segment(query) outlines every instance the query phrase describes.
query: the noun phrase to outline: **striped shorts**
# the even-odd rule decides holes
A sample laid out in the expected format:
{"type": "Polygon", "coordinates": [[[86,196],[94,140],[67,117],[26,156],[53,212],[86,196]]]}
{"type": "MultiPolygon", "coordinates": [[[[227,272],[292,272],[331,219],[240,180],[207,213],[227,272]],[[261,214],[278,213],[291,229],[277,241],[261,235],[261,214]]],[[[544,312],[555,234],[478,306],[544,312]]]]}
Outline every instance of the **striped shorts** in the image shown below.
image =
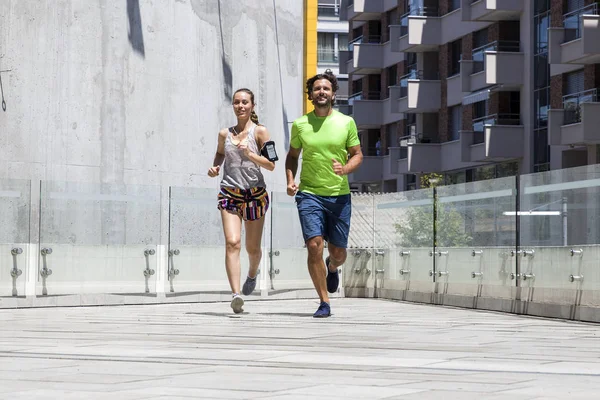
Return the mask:
{"type": "Polygon", "coordinates": [[[218,197],[218,210],[226,210],[238,214],[243,220],[248,221],[258,220],[266,214],[270,203],[268,193],[266,189],[261,187],[257,188],[244,189],[225,187],[221,187],[218,197]]]}

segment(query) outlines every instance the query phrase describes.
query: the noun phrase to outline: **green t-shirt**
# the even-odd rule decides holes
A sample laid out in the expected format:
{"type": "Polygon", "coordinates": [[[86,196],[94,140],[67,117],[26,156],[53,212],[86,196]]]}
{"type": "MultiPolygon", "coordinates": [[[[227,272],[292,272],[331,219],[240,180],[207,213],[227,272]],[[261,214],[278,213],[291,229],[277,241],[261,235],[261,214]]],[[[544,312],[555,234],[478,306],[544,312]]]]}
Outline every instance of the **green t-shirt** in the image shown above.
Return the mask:
{"type": "Polygon", "coordinates": [[[299,190],[304,192],[322,196],[338,196],[350,193],[347,176],[339,176],[334,173],[332,158],[344,165],[348,162],[348,148],[355,146],[360,144],[357,133],[357,128],[355,122],[352,118],[334,110],[329,116],[321,117],[316,116],[313,111],[295,120],[292,127],[290,146],[296,149],[302,149],[303,153],[299,190]]]}

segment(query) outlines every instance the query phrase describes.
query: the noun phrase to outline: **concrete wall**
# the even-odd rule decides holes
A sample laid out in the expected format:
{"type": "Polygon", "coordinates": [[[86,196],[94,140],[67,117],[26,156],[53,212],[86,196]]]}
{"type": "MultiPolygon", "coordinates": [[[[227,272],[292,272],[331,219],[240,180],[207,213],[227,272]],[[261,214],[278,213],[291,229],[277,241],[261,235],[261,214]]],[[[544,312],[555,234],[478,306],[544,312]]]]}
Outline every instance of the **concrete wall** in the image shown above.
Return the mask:
{"type": "MultiPolygon", "coordinates": [[[[179,185],[218,188],[218,181],[205,176],[216,150],[218,129],[236,123],[230,104],[233,91],[241,86],[251,88],[255,92],[259,118],[269,129],[281,155],[288,149],[290,122],[301,115],[304,97],[302,91],[303,2],[291,0],[237,2],[202,0],[153,1],[147,0],[57,0],[50,2],[21,0],[0,2],[0,72],[5,110],[0,112],[0,178],[136,184],[179,185]]],[[[284,170],[281,161],[274,173],[266,172],[267,185],[276,190],[284,189],[284,170]]]]}

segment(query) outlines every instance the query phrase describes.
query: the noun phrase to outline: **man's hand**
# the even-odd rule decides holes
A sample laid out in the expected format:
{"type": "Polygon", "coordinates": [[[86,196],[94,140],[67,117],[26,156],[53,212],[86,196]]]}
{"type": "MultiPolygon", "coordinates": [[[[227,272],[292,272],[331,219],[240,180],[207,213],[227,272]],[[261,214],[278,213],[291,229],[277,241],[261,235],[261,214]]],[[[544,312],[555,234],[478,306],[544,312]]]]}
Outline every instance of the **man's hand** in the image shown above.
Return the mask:
{"type": "Polygon", "coordinates": [[[211,177],[217,177],[219,174],[220,170],[220,166],[212,166],[208,171],[208,176],[211,177]]]}
{"type": "Polygon", "coordinates": [[[292,183],[287,185],[287,194],[290,196],[294,196],[298,190],[298,187],[295,182],[292,183]]]}
{"type": "Polygon", "coordinates": [[[337,175],[341,176],[345,175],[344,166],[339,162],[335,159],[332,158],[332,161],[333,165],[332,165],[334,173],[337,175]]]}

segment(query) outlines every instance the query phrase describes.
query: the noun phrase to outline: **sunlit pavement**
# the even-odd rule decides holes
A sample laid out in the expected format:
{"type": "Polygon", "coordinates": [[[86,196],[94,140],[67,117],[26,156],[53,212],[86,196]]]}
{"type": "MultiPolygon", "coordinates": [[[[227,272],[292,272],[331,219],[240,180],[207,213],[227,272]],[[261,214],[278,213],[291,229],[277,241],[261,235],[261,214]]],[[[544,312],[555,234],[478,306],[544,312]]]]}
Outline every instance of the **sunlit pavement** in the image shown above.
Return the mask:
{"type": "Polygon", "coordinates": [[[312,314],[318,306],[317,300],[247,301],[244,314],[233,315],[227,303],[0,310],[0,398],[5,399],[323,399],[570,399],[596,399],[600,390],[600,325],[587,324],[372,299],[335,299],[332,303],[332,318],[313,319],[312,314]]]}

